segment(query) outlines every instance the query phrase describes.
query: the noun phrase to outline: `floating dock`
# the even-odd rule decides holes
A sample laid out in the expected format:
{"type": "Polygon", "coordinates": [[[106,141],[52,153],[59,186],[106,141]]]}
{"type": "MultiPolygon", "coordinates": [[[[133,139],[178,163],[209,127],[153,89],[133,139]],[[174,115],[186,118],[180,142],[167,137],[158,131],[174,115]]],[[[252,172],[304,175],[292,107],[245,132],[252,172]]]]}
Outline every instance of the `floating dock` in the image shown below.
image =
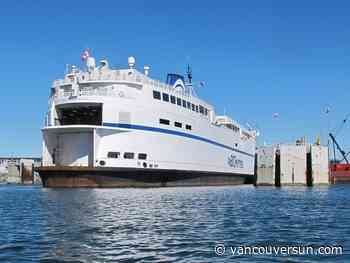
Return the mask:
{"type": "Polygon", "coordinates": [[[303,144],[297,143],[299,144],[285,144],[260,147],[257,151],[257,174],[256,185],[269,185],[274,186],[297,185],[301,185],[310,186],[326,184],[330,184],[329,169],[328,148],[324,146],[303,144]]]}
{"type": "Polygon", "coordinates": [[[280,168],[278,172],[279,176],[280,185],[307,185],[308,179],[307,181],[306,152],[306,145],[279,145],[279,156],[275,157],[280,159],[280,168]]]}
{"type": "Polygon", "coordinates": [[[259,185],[275,185],[276,183],[276,152],[277,148],[274,146],[262,146],[264,147],[259,147],[257,150],[257,169],[256,184],[259,185]]]}
{"type": "Polygon", "coordinates": [[[312,180],[313,184],[328,184],[330,183],[329,162],[328,147],[315,145],[311,145],[310,148],[310,158],[311,164],[312,180]]]}

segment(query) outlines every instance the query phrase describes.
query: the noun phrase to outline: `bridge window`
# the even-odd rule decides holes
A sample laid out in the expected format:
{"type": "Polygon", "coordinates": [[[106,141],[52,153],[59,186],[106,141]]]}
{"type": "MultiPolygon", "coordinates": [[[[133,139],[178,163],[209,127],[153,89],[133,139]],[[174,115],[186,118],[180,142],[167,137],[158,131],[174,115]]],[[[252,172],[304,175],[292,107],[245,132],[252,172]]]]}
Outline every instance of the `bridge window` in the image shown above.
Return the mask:
{"type": "Polygon", "coordinates": [[[187,108],[190,109],[191,109],[191,103],[189,102],[187,102],[187,108]]]}
{"type": "Polygon", "coordinates": [[[166,125],[170,125],[170,121],[166,119],[159,119],[159,123],[162,124],[166,125]]]}
{"type": "Polygon", "coordinates": [[[173,96],[171,95],[170,99],[172,104],[176,104],[176,100],[175,96],[173,96]]]}
{"type": "Polygon", "coordinates": [[[188,130],[192,130],[192,129],[191,125],[186,124],[186,129],[188,130]]]}
{"type": "Polygon", "coordinates": [[[125,152],[124,154],[124,158],[127,159],[134,159],[134,153],[132,152],[125,152]]]}
{"type": "Polygon", "coordinates": [[[108,158],[116,158],[116,159],[120,157],[120,152],[108,152],[107,157],[108,158]]]}
{"type": "Polygon", "coordinates": [[[206,108],[204,108],[204,113],[207,117],[208,113],[208,109],[206,108]]]}
{"type": "Polygon", "coordinates": [[[163,101],[169,102],[169,95],[166,93],[162,93],[163,97],[163,101]]]}
{"type": "Polygon", "coordinates": [[[185,100],[182,100],[182,106],[186,108],[187,103],[186,102],[185,100]]]}
{"type": "Polygon", "coordinates": [[[199,105],[194,106],[196,107],[196,112],[198,112],[199,111],[198,106],[199,105]]]}
{"type": "Polygon", "coordinates": [[[173,123],[175,124],[175,128],[176,127],[182,128],[182,123],[178,122],[173,123]]]}
{"type": "Polygon", "coordinates": [[[142,160],[146,160],[147,158],[147,154],[145,153],[139,153],[138,155],[138,159],[142,160]]]}
{"type": "Polygon", "coordinates": [[[181,98],[177,98],[177,105],[181,106],[181,98]]]}
{"type": "Polygon", "coordinates": [[[204,107],[200,105],[199,108],[199,112],[202,114],[204,114],[204,107]]]}
{"type": "Polygon", "coordinates": [[[195,111],[195,105],[193,104],[191,104],[192,108],[192,111],[195,111]]]}
{"type": "Polygon", "coordinates": [[[159,91],[155,91],[154,89],[153,94],[153,98],[156,99],[160,100],[161,99],[161,95],[159,91]]]}

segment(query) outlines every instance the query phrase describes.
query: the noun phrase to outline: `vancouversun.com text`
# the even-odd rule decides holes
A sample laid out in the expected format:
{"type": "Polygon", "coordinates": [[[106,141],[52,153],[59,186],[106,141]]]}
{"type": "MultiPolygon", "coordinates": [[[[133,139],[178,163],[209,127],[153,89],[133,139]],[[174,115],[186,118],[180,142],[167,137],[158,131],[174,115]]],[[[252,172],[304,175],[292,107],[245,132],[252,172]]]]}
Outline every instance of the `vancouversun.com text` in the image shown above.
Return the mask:
{"type": "Polygon", "coordinates": [[[277,245],[237,246],[226,246],[223,244],[217,244],[214,249],[215,254],[218,256],[260,256],[305,256],[335,256],[343,254],[343,246],[335,246],[327,245],[321,246],[317,246],[285,245],[277,245]]]}

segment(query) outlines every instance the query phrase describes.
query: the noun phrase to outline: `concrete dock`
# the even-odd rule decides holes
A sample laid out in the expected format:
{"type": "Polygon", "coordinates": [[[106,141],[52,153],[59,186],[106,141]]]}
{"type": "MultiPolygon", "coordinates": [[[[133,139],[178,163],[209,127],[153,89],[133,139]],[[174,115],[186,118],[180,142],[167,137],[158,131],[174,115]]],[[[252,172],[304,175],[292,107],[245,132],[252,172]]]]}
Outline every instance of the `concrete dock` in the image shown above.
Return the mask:
{"type": "Polygon", "coordinates": [[[299,142],[295,144],[284,144],[259,147],[257,151],[257,164],[256,185],[284,186],[287,185],[301,185],[310,186],[326,184],[324,185],[330,184],[329,171],[329,165],[328,148],[324,146],[307,144],[299,142]]]}
{"type": "Polygon", "coordinates": [[[23,184],[27,185],[36,184],[41,184],[40,178],[37,172],[35,172],[35,168],[41,166],[41,158],[33,158],[11,157],[0,157],[0,184],[23,184]]]}

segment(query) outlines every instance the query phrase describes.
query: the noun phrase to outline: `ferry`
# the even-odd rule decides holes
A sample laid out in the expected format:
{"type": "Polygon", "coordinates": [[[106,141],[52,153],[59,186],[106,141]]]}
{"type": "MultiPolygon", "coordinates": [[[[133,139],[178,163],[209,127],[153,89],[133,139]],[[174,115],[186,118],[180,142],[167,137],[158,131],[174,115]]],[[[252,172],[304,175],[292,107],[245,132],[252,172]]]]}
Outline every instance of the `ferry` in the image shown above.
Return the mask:
{"type": "Polygon", "coordinates": [[[150,67],[146,64],[141,71],[136,69],[136,58],[129,57],[125,69],[115,69],[110,67],[107,59],[101,59],[98,66],[88,50],[82,53],[83,69],[73,66],[69,66],[63,78],[53,82],[44,126],[42,130],[43,140],[42,166],[38,169],[44,187],[143,187],[232,185],[252,182],[254,175],[256,139],[259,133],[254,129],[244,126],[226,115],[216,115],[214,107],[197,96],[195,90],[198,84],[192,82],[192,72],[189,66],[186,75],[168,73],[165,83],[150,77],[150,67]]]}

